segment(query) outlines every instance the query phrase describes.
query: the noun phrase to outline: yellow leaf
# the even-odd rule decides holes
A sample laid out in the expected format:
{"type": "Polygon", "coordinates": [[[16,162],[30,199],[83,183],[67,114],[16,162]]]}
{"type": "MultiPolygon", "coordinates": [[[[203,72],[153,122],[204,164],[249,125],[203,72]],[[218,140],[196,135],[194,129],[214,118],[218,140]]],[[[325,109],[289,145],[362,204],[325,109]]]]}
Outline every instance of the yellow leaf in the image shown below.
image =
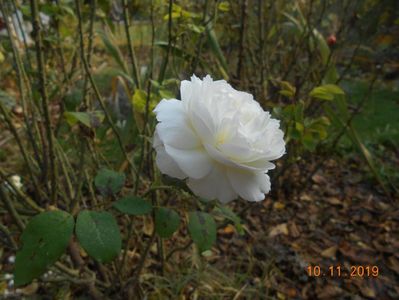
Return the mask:
{"type": "Polygon", "coordinates": [[[277,210],[280,210],[285,208],[285,204],[281,202],[276,202],[273,204],[273,208],[277,210]]]}
{"type": "Polygon", "coordinates": [[[269,237],[273,237],[281,234],[286,235],[289,233],[288,228],[286,223],[283,223],[273,227],[269,233],[269,237]]]}

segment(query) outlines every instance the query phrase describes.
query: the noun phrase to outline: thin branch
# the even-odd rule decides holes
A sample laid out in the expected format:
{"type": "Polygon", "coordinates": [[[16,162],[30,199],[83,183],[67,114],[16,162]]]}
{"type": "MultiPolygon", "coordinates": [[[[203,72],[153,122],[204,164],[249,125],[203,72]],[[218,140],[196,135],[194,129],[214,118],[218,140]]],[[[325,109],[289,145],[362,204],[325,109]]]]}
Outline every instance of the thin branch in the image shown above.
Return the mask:
{"type": "Polygon", "coordinates": [[[57,176],[56,165],[55,161],[56,159],[54,147],[53,136],[51,121],[49,110],[49,106],[47,93],[46,88],[46,80],[45,67],[43,53],[43,47],[41,33],[41,29],[39,11],[37,0],[31,0],[30,2],[32,17],[33,31],[34,39],[35,37],[36,55],[38,68],[39,84],[39,91],[41,95],[42,99],[42,107],[44,114],[46,131],[49,148],[49,158],[50,162],[51,178],[51,199],[53,203],[57,203],[57,176]]]}
{"type": "Polygon", "coordinates": [[[0,185],[0,197],[2,202],[12,218],[13,218],[15,223],[21,231],[23,231],[25,227],[25,225],[22,220],[20,216],[14,206],[10,198],[9,197],[8,193],[5,189],[4,186],[0,185]]]}
{"type": "Polygon", "coordinates": [[[128,5],[127,0],[122,0],[123,12],[124,25],[125,33],[127,39],[128,45],[129,55],[131,60],[132,66],[132,76],[136,86],[136,88],[141,89],[140,75],[139,75],[136,57],[135,54],[129,30],[130,25],[129,24],[129,18],[128,5]]]}
{"type": "Polygon", "coordinates": [[[241,80],[242,74],[242,68],[244,57],[244,50],[245,36],[247,17],[247,12],[248,0],[242,0],[241,7],[241,23],[240,27],[239,48],[238,61],[237,65],[236,78],[238,82],[241,80]]]}
{"type": "Polygon", "coordinates": [[[161,66],[160,73],[158,79],[158,81],[161,85],[165,77],[165,74],[168,63],[172,45],[172,14],[173,0],[169,0],[168,15],[168,42],[167,51],[161,66]]]}
{"type": "Polygon", "coordinates": [[[79,30],[81,55],[81,59],[83,63],[85,71],[88,77],[92,87],[95,95],[103,111],[104,111],[105,117],[117,139],[120,148],[122,152],[132,171],[135,170],[134,166],[129,157],[123,144],[121,136],[112,120],[112,118],[107,109],[104,101],[92,76],[90,68],[85,55],[84,44],[83,32],[82,25],[82,18],[81,13],[80,4],[79,0],[75,0],[76,9],[77,9],[78,24],[79,30]]]}

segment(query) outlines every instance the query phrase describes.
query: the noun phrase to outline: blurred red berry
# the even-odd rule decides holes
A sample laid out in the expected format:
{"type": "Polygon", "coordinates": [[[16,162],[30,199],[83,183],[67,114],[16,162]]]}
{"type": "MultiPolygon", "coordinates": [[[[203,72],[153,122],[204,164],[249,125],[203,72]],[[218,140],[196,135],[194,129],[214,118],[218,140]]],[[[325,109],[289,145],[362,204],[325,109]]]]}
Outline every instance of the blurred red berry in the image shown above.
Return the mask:
{"type": "Polygon", "coordinates": [[[332,34],[327,38],[327,42],[329,46],[331,46],[335,45],[337,40],[336,41],[336,36],[333,34],[332,34]]]}

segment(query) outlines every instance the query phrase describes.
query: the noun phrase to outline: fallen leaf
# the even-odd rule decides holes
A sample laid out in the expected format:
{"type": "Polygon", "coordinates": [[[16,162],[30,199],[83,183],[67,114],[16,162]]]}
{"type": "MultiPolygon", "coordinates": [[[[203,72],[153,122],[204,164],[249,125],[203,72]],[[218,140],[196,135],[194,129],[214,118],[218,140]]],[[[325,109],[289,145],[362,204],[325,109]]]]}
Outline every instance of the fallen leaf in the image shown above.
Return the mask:
{"type": "Polygon", "coordinates": [[[322,286],[317,292],[317,295],[319,299],[337,299],[343,292],[343,291],[340,287],[333,285],[322,286]]]}
{"type": "Polygon", "coordinates": [[[289,231],[291,236],[295,238],[299,237],[300,235],[300,231],[298,227],[294,221],[289,223],[289,231]]]}
{"type": "Polygon", "coordinates": [[[273,237],[281,234],[286,235],[290,234],[289,233],[287,223],[283,223],[278,225],[277,225],[272,228],[269,233],[269,237],[273,237]]]}
{"type": "Polygon", "coordinates": [[[281,202],[276,202],[273,204],[273,208],[277,210],[280,210],[285,208],[285,204],[281,202]]]}
{"type": "Polygon", "coordinates": [[[311,195],[309,195],[305,193],[306,194],[302,194],[300,197],[300,200],[305,201],[310,201],[314,200],[309,196],[311,195]]]}
{"type": "Polygon", "coordinates": [[[17,291],[26,296],[28,296],[32,295],[36,293],[39,287],[39,284],[36,282],[34,282],[21,289],[17,289],[17,291]]]}
{"type": "Polygon", "coordinates": [[[327,182],[324,176],[323,176],[319,174],[316,174],[312,176],[313,183],[314,182],[318,184],[325,184],[327,182]]]}
{"type": "Polygon", "coordinates": [[[342,202],[339,198],[335,197],[330,197],[326,198],[326,200],[329,204],[336,205],[341,205],[342,203],[342,202]]]}
{"type": "Polygon", "coordinates": [[[320,253],[321,255],[322,256],[326,258],[334,258],[336,257],[336,253],[338,248],[337,246],[334,246],[330,247],[324,250],[320,253]]]}

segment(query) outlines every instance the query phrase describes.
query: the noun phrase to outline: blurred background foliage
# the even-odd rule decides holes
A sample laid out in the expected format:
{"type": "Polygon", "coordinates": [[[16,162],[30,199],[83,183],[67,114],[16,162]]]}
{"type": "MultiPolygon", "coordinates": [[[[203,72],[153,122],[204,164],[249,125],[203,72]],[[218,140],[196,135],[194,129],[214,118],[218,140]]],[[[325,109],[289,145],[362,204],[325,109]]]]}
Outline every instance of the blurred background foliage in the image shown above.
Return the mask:
{"type": "MultiPolygon", "coordinates": [[[[299,185],[305,188],[313,175],[323,168],[326,160],[332,157],[344,164],[354,162],[363,173],[368,184],[389,198],[394,198],[399,188],[398,158],[399,124],[399,2],[395,0],[283,0],[197,1],[135,0],[37,1],[39,15],[32,15],[32,3],[14,0],[2,1],[0,20],[0,100],[1,106],[0,159],[2,180],[13,174],[19,174],[25,186],[26,196],[40,207],[56,206],[76,214],[81,208],[106,208],[112,199],[103,200],[94,186],[94,177],[103,166],[127,174],[125,188],[141,195],[153,185],[169,184],[178,185],[169,178],[162,178],[154,168],[151,147],[151,138],[155,122],[152,110],[162,98],[179,98],[179,83],[193,74],[200,76],[209,74],[215,79],[225,79],[236,88],[250,92],[261,105],[279,119],[286,134],[287,154],[272,175],[273,197],[283,191],[289,197],[296,193],[291,189],[290,174],[299,167],[301,173],[299,185]],[[38,29],[30,21],[33,17],[37,21],[38,29]],[[40,28],[41,42],[36,38],[40,28]]],[[[28,209],[19,203],[21,211],[28,209]]]]}

